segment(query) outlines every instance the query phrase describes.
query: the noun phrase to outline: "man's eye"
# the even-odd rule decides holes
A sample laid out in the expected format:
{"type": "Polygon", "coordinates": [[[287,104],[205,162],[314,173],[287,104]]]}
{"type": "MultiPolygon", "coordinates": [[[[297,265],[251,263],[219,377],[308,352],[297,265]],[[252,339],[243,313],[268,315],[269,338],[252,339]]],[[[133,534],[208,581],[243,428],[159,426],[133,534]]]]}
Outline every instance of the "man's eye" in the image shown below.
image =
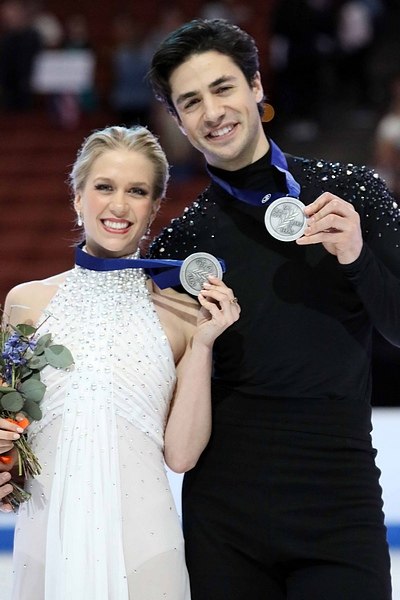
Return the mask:
{"type": "Polygon", "coordinates": [[[189,109],[196,105],[198,102],[198,100],[196,99],[192,99],[188,101],[184,106],[185,109],[189,109]]]}
{"type": "Polygon", "coordinates": [[[229,92],[232,88],[232,86],[225,86],[218,88],[217,93],[222,94],[226,92],[229,92]]]}

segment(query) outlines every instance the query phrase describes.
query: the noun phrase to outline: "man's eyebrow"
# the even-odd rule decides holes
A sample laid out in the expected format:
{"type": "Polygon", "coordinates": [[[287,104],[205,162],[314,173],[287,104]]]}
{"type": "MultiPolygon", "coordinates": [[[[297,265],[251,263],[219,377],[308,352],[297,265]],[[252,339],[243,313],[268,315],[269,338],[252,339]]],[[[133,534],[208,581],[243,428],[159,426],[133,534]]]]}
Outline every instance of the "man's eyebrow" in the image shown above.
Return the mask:
{"type": "Polygon", "coordinates": [[[236,77],[232,75],[231,76],[225,75],[227,76],[222,76],[213,82],[208,86],[211,88],[216,87],[224,83],[236,81],[236,77]]]}
{"type": "Polygon", "coordinates": [[[180,105],[181,104],[186,100],[190,98],[194,97],[199,94],[198,93],[197,91],[191,91],[179,95],[176,101],[176,105],[180,105]]]}
{"type": "MultiPolygon", "coordinates": [[[[224,83],[231,82],[237,79],[233,76],[222,76],[209,84],[209,89],[212,89],[224,83]]],[[[189,99],[198,95],[200,91],[194,90],[195,91],[190,91],[179,95],[176,101],[177,105],[181,104],[185,101],[189,99]]]]}

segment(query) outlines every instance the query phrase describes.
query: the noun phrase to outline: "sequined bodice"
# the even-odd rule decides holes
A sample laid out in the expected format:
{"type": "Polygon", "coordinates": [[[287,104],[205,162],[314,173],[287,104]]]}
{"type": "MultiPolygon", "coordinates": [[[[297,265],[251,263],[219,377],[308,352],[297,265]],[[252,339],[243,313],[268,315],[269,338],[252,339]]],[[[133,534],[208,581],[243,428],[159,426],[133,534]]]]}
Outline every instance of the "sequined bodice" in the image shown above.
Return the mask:
{"type": "Polygon", "coordinates": [[[55,342],[66,345],[73,354],[75,363],[70,372],[56,371],[50,367],[43,371],[42,379],[48,388],[43,403],[43,419],[34,425],[32,433],[44,427],[54,414],[63,412],[80,414],[89,411],[95,423],[102,411],[111,409],[147,433],[162,447],[163,441],[163,431],[175,380],[174,362],[168,340],[161,326],[146,285],[146,277],[141,270],[136,269],[108,272],[97,272],[75,267],[67,276],[65,281],[47,308],[50,316],[39,332],[51,331],[55,342]]]}

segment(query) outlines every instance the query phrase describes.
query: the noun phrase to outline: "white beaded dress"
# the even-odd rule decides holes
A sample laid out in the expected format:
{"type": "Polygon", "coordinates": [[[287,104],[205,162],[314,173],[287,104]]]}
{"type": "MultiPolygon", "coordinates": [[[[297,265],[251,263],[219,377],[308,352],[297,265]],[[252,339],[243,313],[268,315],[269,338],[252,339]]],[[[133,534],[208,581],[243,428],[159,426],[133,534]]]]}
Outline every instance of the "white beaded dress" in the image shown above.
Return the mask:
{"type": "Polygon", "coordinates": [[[32,498],[21,506],[17,520],[14,549],[14,583],[12,600],[190,600],[190,595],[181,528],[166,474],[163,458],[163,432],[175,383],[175,367],[171,349],[152,302],[143,270],[131,269],[109,272],[90,271],[75,265],[46,309],[51,316],[40,329],[40,333],[52,332],[54,343],[67,345],[74,357],[75,365],[67,371],[46,367],[42,372],[42,381],[48,386],[42,404],[43,418],[30,426],[30,442],[42,465],[42,474],[26,484],[32,498]]]}

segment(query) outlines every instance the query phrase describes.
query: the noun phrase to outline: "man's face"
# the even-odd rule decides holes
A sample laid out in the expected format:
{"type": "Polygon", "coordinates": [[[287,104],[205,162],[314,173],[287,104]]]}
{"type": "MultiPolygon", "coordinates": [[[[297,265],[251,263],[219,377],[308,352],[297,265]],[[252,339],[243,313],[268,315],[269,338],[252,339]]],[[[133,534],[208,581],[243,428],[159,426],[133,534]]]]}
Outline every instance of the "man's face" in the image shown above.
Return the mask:
{"type": "Polygon", "coordinates": [[[194,147],[203,153],[208,164],[231,171],[241,168],[261,158],[268,151],[268,143],[264,134],[257,105],[263,98],[263,90],[258,73],[250,87],[243,73],[230,57],[215,51],[208,51],[203,53],[193,55],[173,71],[170,77],[171,95],[177,114],[178,125],[194,147]]]}

